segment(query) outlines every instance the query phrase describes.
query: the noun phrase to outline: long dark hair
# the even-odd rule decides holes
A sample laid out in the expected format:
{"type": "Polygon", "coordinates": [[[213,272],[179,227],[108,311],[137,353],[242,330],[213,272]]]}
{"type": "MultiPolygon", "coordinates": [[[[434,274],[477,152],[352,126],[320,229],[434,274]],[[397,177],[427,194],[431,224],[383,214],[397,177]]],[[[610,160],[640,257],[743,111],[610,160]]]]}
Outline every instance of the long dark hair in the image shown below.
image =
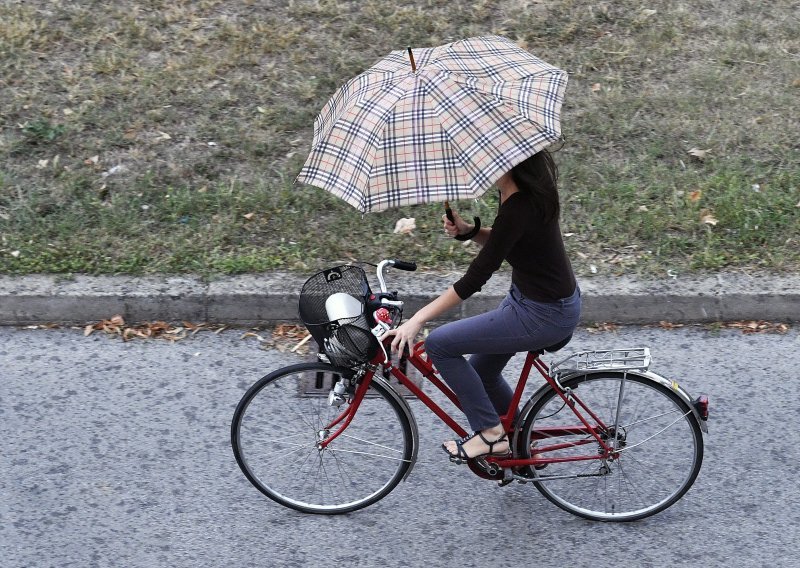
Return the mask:
{"type": "Polygon", "coordinates": [[[530,198],[534,206],[540,213],[543,222],[549,222],[558,218],[560,211],[559,199],[557,187],[558,169],[550,153],[546,150],[542,150],[512,168],[511,173],[512,178],[519,190],[530,198]]]}

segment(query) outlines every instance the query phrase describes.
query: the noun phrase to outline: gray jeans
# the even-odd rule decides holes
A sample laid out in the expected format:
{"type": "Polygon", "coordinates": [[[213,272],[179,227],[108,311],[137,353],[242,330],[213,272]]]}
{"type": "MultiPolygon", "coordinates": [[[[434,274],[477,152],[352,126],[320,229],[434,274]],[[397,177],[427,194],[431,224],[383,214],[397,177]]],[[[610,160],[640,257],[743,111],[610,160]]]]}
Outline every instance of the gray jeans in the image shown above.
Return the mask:
{"type": "Polygon", "coordinates": [[[478,431],[495,426],[501,421],[499,415],[508,411],[514,392],[502,376],[502,370],[515,353],[543,348],[561,341],[573,332],[579,320],[581,307],[580,290],[577,286],[572,296],[550,303],[537,302],[524,297],[513,284],[509,293],[497,308],[489,312],[443,325],[431,332],[425,342],[427,353],[441,375],[457,396],[472,429],[478,431]],[[472,354],[468,362],[464,354],[472,354]]]}

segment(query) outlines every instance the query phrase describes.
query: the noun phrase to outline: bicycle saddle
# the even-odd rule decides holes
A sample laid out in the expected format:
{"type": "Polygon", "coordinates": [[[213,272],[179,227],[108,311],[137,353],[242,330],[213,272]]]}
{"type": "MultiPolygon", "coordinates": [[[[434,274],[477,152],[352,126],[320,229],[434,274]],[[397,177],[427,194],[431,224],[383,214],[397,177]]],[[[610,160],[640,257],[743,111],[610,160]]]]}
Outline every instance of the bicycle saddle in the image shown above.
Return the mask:
{"type": "Polygon", "coordinates": [[[554,344],[544,348],[530,351],[533,354],[537,356],[543,355],[545,351],[551,353],[555,352],[561,349],[567,345],[571,340],[574,334],[570,333],[567,337],[560,341],[554,344]]]}

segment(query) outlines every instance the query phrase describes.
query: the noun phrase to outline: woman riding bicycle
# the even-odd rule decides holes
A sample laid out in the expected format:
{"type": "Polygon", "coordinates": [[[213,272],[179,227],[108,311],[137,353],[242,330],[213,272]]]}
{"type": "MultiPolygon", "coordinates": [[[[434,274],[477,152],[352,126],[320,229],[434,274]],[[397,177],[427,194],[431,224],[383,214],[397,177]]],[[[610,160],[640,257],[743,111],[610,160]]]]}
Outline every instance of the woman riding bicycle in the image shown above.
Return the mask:
{"type": "Polygon", "coordinates": [[[399,353],[412,344],[424,325],[478,292],[506,259],[512,267],[512,283],[508,294],[496,309],[486,313],[446,324],[432,331],[425,342],[427,355],[457,396],[474,434],[460,440],[449,441],[441,445],[453,460],[462,460],[489,455],[506,455],[510,448],[498,414],[509,408],[513,393],[501,372],[514,353],[545,348],[568,338],[578,323],[581,305],[580,291],[564,247],[558,220],[560,210],[557,186],[558,169],[549,153],[543,150],[514,167],[496,182],[500,195],[499,210],[491,229],[470,225],[453,211],[451,220],[444,216],[444,230],[449,236],[470,239],[482,247],[463,277],[399,327],[387,333],[393,336],[392,349],[399,353]],[[469,362],[463,357],[471,353],[469,362]]]}

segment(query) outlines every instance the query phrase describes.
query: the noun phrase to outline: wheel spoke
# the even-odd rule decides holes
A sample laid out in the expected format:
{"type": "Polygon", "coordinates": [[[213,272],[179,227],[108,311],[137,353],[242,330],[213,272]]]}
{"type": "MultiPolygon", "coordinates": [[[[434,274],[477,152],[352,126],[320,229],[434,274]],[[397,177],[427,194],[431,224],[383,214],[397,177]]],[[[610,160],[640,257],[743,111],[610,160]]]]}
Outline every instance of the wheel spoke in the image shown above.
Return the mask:
{"type": "Polygon", "coordinates": [[[675,408],[664,412],[660,414],[654,415],[647,418],[639,419],[624,425],[622,427],[629,431],[632,427],[649,422],[670,414],[673,414],[680,411],[679,409],[675,408]]]}
{"type": "Polygon", "coordinates": [[[349,450],[341,448],[336,448],[335,450],[331,450],[332,452],[359,455],[379,458],[387,460],[406,462],[410,463],[411,460],[400,457],[372,453],[353,450],[349,450]]]}
{"type": "Polygon", "coordinates": [[[640,492],[631,477],[627,475],[621,462],[617,462],[617,469],[621,475],[618,476],[620,484],[625,484],[626,492],[630,495],[632,490],[635,493],[640,507],[645,507],[648,503],[647,501],[640,492]]]}
{"type": "Polygon", "coordinates": [[[364,444],[375,446],[390,451],[398,453],[402,453],[402,450],[394,448],[389,447],[385,445],[354,436],[349,435],[343,432],[342,437],[345,438],[355,440],[364,444]]]}
{"type": "Polygon", "coordinates": [[[657,468],[656,464],[643,459],[637,456],[635,452],[628,452],[624,454],[626,460],[632,460],[643,466],[645,466],[652,470],[657,468]]]}
{"type": "Polygon", "coordinates": [[[679,417],[674,421],[665,427],[661,430],[651,435],[647,438],[633,445],[628,446],[619,450],[620,453],[640,446],[651,440],[671,427],[679,423],[683,423],[691,414],[691,411],[687,411],[687,412],[679,417]]]}

